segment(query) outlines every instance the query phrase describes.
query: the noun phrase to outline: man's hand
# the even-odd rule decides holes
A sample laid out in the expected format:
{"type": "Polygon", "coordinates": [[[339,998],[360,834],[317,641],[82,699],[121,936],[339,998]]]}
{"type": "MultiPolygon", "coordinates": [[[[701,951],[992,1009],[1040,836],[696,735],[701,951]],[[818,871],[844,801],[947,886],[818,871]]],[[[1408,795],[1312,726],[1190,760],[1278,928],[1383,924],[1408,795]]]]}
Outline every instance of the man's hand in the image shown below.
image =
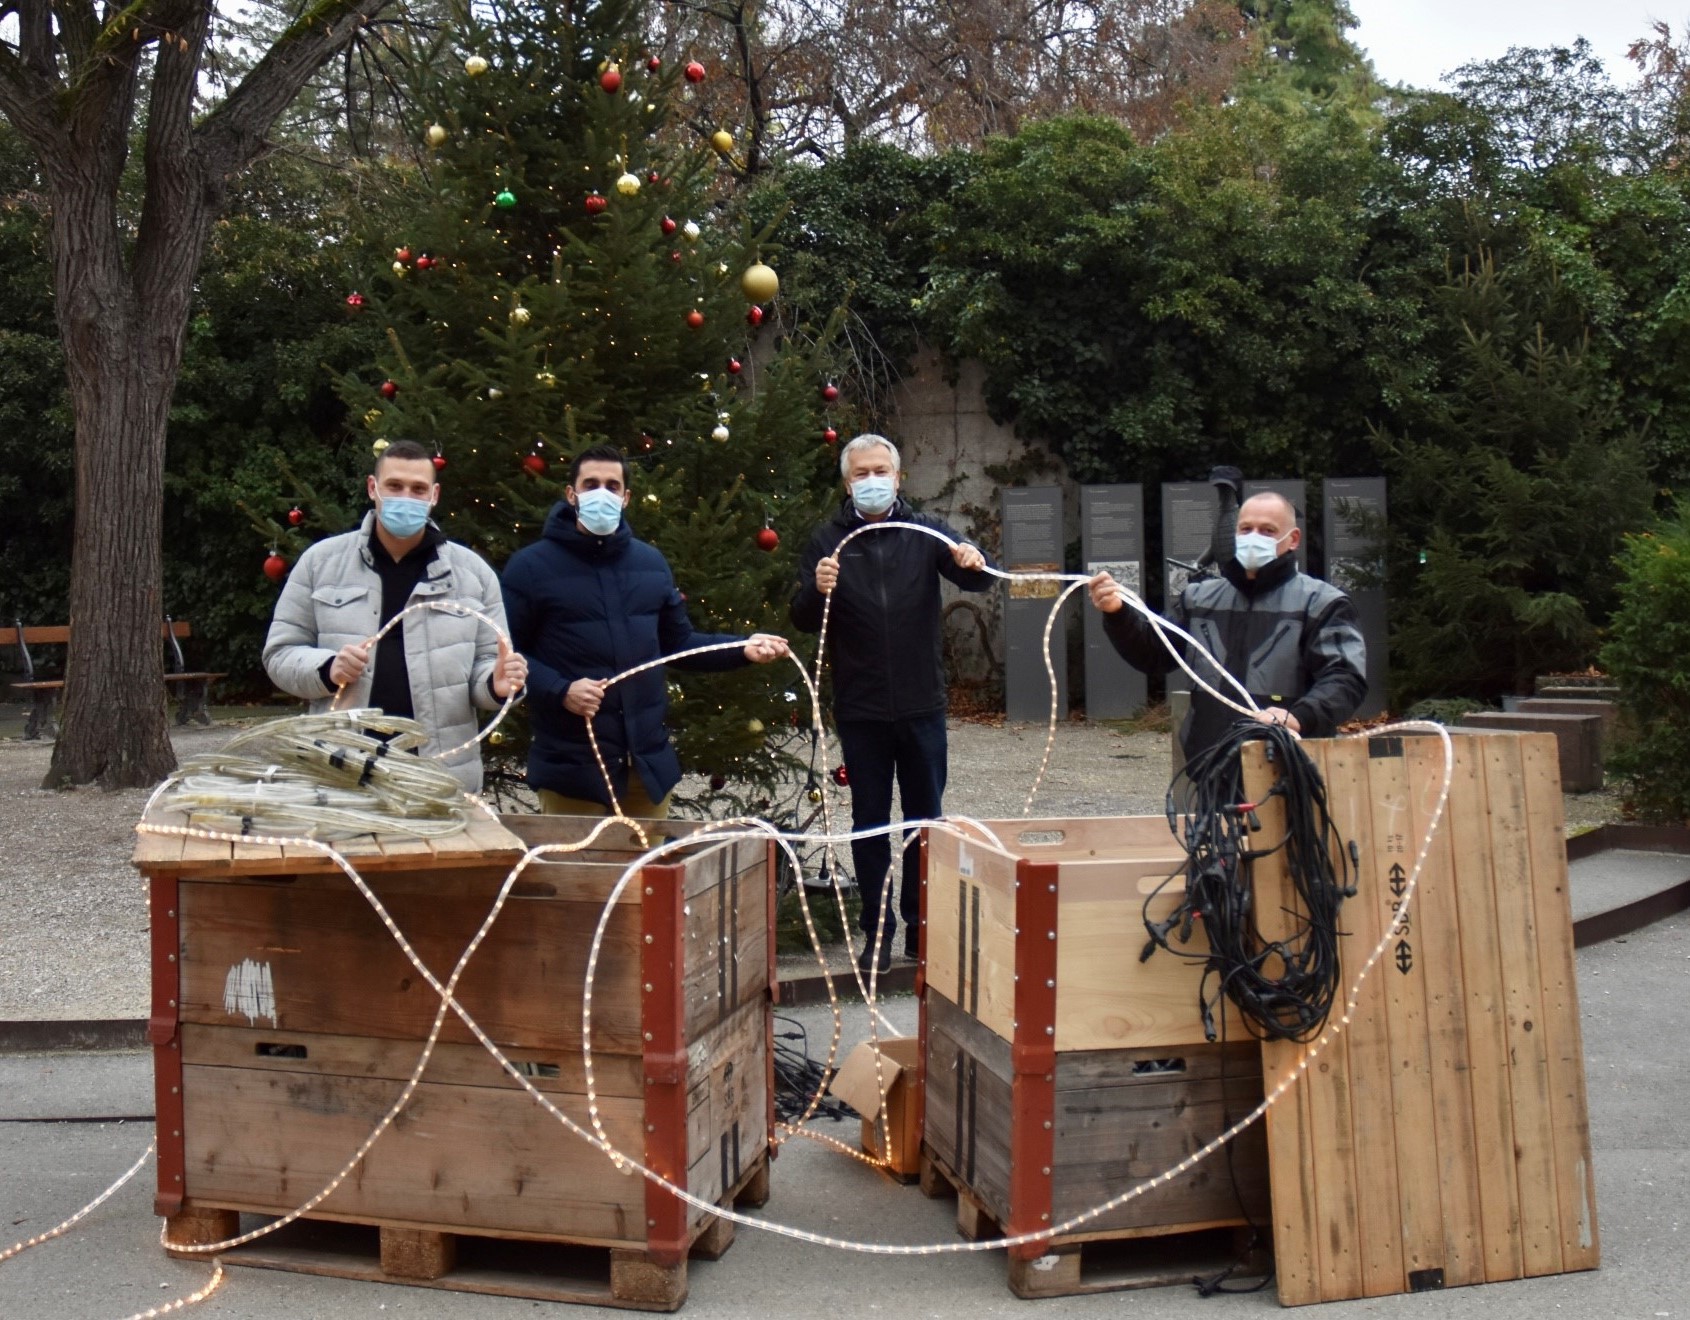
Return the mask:
{"type": "Polygon", "coordinates": [[[492,690],[501,700],[508,699],[513,692],[519,691],[526,685],[527,667],[526,659],[501,638],[499,642],[499,652],[492,676],[492,690]]]}
{"type": "Polygon", "coordinates": [[[985,567],[985,557],[979,548],[965,542],[954,546],[951,551],[953,560],[958,567],[967,570],[979,570],[985,567]]]}
{"type": "Polygon", "coordinates": [[[757,633],[748,638],[744,651],[745,658],[754,663],[766,663],[786,657],[791,653],[786,639],[777,635],[757,633]]]}
{"type": "Polygon", "coordinates": [[[1101,571],[1090,580],[1089,592],[1092,603],[1097,609],[1106,614],[1117,612],[1125,607],[1121,589],[1109,573],[1101,571]]]}
{"type": "Polygon", "coordinates": [[[583,678],[575,681],[571,684],[564,698],[565,710],[584,718],[594,717],[602,702],[608,684],[603,680],[583,678]]]}
{"type": "Polygon", "coordinates": [[[836,556],[826,556],[819,561],[816,569],[815,580],[818,591],[829,596],[836,585],[839,573],[839,563],[836,556]]]}
{"type": "Polygon", "coordinates": [[[362,642],[350,644],[340,650],[336,655],[330,669],[330,682],[339,687],[344,687],[357,681],[368,668],[372,638],[362,642]]]}
{"type": "Polygon", "coordinates": [[[1266,724],[1282,724],[1294,733],[1301,733],[1300,721],[1286,709],[1271,705],[1254,713],[1254,720],[1266,724]]]}

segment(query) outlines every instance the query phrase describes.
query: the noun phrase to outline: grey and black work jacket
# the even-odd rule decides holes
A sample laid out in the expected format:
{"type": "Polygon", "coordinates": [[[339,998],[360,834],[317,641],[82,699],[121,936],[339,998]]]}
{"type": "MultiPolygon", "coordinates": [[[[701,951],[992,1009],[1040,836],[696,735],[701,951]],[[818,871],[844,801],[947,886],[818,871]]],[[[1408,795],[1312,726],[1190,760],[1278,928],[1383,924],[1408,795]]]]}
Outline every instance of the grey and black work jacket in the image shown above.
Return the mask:
{"type": "MultiPolygon", "coordinates": [[[[1339,588],[1299,572],[1294,554],[1286,552],[1251,580],[1233,559],[1223,564],[1221,576],[1196,581],[1182,590],[1163,617],[1198,638],[1205,650],[1244,686],[1259,705],[1283,706],[1295,717],[1305,736],[1329,736],[1356,711],[1367,691],[1365,645],[1351,601],[1339,588]]],[[[1165,673],[1176,668],[1176,660],[1146,618],[1127,607],[1103,617],[1104,631],[1123,658],[1145,673],[1165,673]]],[[[1190,712],[1180,733],[1189,760],[1216,743],[1240,715],[1194,686],[1190,712]]],[[[1189,644],[1169,635],[1193,670],[1217,690],[1236,698],[1236,692],[1203,656],[1191,656],[1189,644]]]]}

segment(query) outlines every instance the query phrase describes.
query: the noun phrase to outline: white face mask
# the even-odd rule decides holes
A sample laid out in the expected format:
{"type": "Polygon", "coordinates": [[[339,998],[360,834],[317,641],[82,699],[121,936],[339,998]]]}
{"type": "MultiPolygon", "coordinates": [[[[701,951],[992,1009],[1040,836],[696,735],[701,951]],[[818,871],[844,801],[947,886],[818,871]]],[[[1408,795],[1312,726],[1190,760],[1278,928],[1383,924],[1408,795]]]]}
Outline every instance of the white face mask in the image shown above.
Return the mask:
{"type": "Polygon", "coordinates": [[[886,513],[892,508],[896,495],[896,487],[893,477],[875,474],[858,478],[851,485],[852,498],[857,510],[864,515],[875,516],[886,513]]]}
{"type": "Polygon", "coordinates": [[[1272,563],[1279,556],[1278,541],[1264,533],[1256,532],[1240,532],[1235,535],[1235,557],[1242,568],[1248,572],[1259,571],[1272,563]]]}

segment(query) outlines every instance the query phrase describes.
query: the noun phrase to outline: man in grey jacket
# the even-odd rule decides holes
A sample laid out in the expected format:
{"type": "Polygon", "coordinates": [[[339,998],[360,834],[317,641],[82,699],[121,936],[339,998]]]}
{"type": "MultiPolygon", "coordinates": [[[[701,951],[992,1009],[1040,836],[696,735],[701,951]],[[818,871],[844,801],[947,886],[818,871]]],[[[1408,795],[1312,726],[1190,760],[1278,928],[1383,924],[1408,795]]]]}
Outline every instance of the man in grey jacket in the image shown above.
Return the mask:
{"type": "MultiPolygon", "coordinates": [[[[1268,491],[1243,502],[1237,515],[1234,555],[1222,563],[1220,575],[1190,583],[1169,605],[1164,617],[1195,636],[1209,655],[1244,685],[1258,705],[1257,721],[1281,723],[1306,736],[1330,736],[1358,707],[1367,690],[1365,646],[1351,601],[1340,589],[1299,572],[1294,553],[1302,538],[1293,506],[1283,496],[1268,491]]],[[[1104,633],[1124,659],[1146,673],[1168,673],[1177,663],[1154,628],[1137,611],[1127,608],[1112,577],[1100,572],[1090,582],[1091,601],[1104,615],[1104,633]]],[[[1180,736],[1187,761],[1219,742],[1238,714],[1199,688],[1180,736]]],[[[1237,691],[1202,657],[1193,657],[1186,647],[1186,662],[1212,687],[1237,701],[1237,691]]]]}
{"type": "Polygon", "coordinates": [[[367,488],[374,507],[356,530],[322,540],[308,548],[291,571],[276,608],[263,653],[265,670],[280,688],[311,703],[312,711],[327,710],[344,684],[340,707],[377,706],[389,714],[413,718],[429,733],[424,756],[455,748],[442,762],[471,792],[480,790],[482,775],[474,708],[493,709],[526,683],[526,662],[474,616],[439,610],[413,612],[375,644],[373,637],[407,605],[426,601],[453,602],[487,616],[505,630],[505,616],[497,575],[476,553],[447,539],[429,518],[440,493],[429,453],[414,441],[392,442],[378,458],[367,488]]]}

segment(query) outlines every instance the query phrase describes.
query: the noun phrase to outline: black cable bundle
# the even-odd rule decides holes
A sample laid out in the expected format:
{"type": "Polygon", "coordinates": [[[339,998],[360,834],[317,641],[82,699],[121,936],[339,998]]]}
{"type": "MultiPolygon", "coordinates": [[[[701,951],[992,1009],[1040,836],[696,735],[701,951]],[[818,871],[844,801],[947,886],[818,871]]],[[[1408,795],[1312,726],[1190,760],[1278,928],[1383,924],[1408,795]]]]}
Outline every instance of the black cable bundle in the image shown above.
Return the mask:
{"type": "Polygon", "coordinates": [[[1339,991],[1338,916],[1343,897],[1355,895],[1356,845],[1343,842],[1327,810],[1324,782],[1296,738],[1285,726],[1241,720],[1214,746],[1189,763],[1170,785],[1167,800],[1168,823],[1187,851],[1185,899],[1164,922],[1152,921],[1147,900],[1143,919],[1150,938],[1140,957],[1143,962],[1158,948],[1206,964],[1198,1005],[1208,1040],[1216,1041],[1215,1009],[1223,992],[1237,1007],[1249,1033],[1260,1039],[1313,1040],[1320,1032],[1339,991]],[[1281,850],[1301,909],[1290,937],[1270,942],[1259,931],[1251,881],[1253,861],[1281,850]],[[1245,798],[1240,749],[1253,740],[1265,740],[1278,776],[1269,794],[1285,797],[1287,829],[1283,839],[1252,839],[1261,829],[1256,803],[1245,798]],[[1170,934],[1186,945],[1200,920],[1211,948],[1206,955],[1173,948],[1170,934]]]}
{"type": "MultiPolygon", "coordinates": [[[[784,1122],[793,1122],[802,1114],[823,1084],[824,1072],[821,1063],[810,1058],[806,1030],[801,1021],[777,1014],[775,1020],[779,1027],[774,1034],[775,1109],[777,1118],[784,1122]],[[798,1041],[798,1045],[788,1045],[786,1041],[798,1041]]],[[[839,1121],[856,1116],[842,1101],[823,1097],[811,1117],[839,1121]]]]}

